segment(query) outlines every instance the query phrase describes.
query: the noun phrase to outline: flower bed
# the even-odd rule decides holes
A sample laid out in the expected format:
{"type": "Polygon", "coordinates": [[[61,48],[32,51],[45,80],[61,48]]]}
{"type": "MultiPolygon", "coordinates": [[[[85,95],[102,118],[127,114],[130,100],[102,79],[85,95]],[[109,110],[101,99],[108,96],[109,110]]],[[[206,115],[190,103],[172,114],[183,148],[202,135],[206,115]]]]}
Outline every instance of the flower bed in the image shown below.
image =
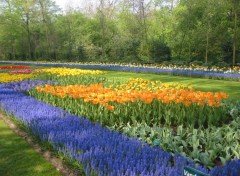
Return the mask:
{"type": "Polygon", "coordinates": [[[0,73],[0,83],[5,83],[10,82],[21,81],[25,79],[28,79],[33,78],[33,74],[14,74],[4,73],[0,73]]]}
{"type": "Polygon", "coordinates": [[[8,66],[8,65],[6,66],[0,66],[1,73],[0,74],[0,83],[5,83],[10,82],[21,81],[27,79],[33,78],[33,71],[29,66],[21,65],[14,65],[8,66]]]}
{"type": "Polygon", "coordinates": [[[46,84],[50,85],[51,84],[55,84],[55,81],[45,80],[23,80],[25,81],[11,82],[4,84],[8,87],[9,87],[13,88],[16,91],[23,92],[27,93],[28,92],[32,89],[36,87],[37,86],[45,85],[46,84]]]}
{"type": "MultiPolygon", "coordinates": [[[[218,67],[214,66],[210,67],[206,66],[190,65],[180,65],[182,66],[170,64],[169,65],[161,64],[146,64],[130,63],[132,64],[126,63],[100,63],[96,62],[78,63],[62,63],[40,62],[22,62],[17,61],[12,63],[21,64],[25,64],[43,66],[49,66],[54,67],[58,66],[65,67],[70,67],[88,69],[92,69],[113,70],[124,71],[141,72],[162,73],[166,74],[175,75],[181,75],[197,77],[203,77],[217,79],[235,80],[238,81],[240,80],[240,68],[239,66],[229,67],[218,67]]],[[[1,62],[4,63],[9,63],[7,62],[1,62]]]]}
{"type": "MultiPolygon", "coordinates": [[[[33,77],[20,79],[27,81],[13,82],[5,84],[10,90],[19,91],[65,110],[58,116],[61,120],[66,119],[58,122],[69,124],[64,120],[74,117],[74,122],[79,123],[75,118],[84,116],[94,123],[100,123],[103,129],[107,128],[127,135],[136,141],[151,148],[163,151],[168,152],[170,158],[164,167],[175,167],[175,159],[178,158],[187,165],[194,166],[193,162],[206,166],[209,170],[205,172],[218,173],[227,173],[222,169],[224,168],[233,174],[239,172],[238,165],[239,154],[240,148],[239,143],[240,125],[240,102],[231,102],[227,100],[227,94],[218,92],[202,92],[194,90],[192,87],[174,83],[167,84],[159,81],[149,81],[141,79],[131,79],[125,83],[107,79],[97,74],[105,74],[108,72],[75,69],[63,68],[52,68],[48,69],[37,69],[33,77]],[[227,167],[229,162],[236,165],[235,171],[231,167],[227,167]],[[179,155],[191,158],[187,160],[179,155]],[[32,79],[44,79],[33,81],[32,79]],[[67,113],[76,114],[71,115],[67,113]]],[[[74,148],[74,153],[68,146],[78,145],[74,136],[74,144],[60,140],[53,131],[57,125],[57,131],[59,126],[53,122],[52,127],[49,123],[49,128],[34,126],[38,132],[35,133],[41,140],[49,142],[60,154],[66,157],[70,160],[76,160],[81,161],[75,156],[82,152],[81,145],[79,149],[74,148]],[[55,144],[55,141],[62,141],[55,144]]],[[[103,175],[111,175],[113,168],[104,162],[103,164],[105,168],[99,169],[101,163],[97,163],[89,158],[88,162],[81,160],[85,165],[85,170],[87,174],[101,173],[103,175]]],[[[98,137],[94,132],[92,139],[97,141],[94,145],[90,141],[86,141],[98,149],[98,137]]],[[[134,169],[130,172],[124,171],[122,175],[133,175],[140,172],[134,169]]],[[[153,176],[156,172],[151,166],[145,165],[149,173],[153,170],[153,176]]],[[[65,126],[55,133],[59,133],[71,127],[65,126]]],[[[27,129],[34,122],[32,120],[26,123],[27,129]]],[[[18,79],[9,79],[4,82],[14,81],[18,81],[18,79]]],[[[104,156],[108,157],[113,155],[105,155],[106,151],[109,150],[104,148],[104,156]]],[[[27,108],[23,107],[24,112],[31,111],[27,108]]],[[[11,102],[19,107],[18,101],[11,102]]],[[[77,133],[71,131],[71,134],[77,135],[77,133]]],[[[39,124],[43,125],[38,118],[39,124]]],[[[72,130],[79,130],[77,127],[72,130]]],[[[57,118],[54,121],[60,120],[57,118]]]]}
{"type": "MultiPolygon", "coordinates": [[[[39,137],[41,141],[47,141],[52,144],[53,148],[66,157],[81,163],[87,175],[95,174],[100,175],[145,175],[174,175],[178,176],[182,174],[183,170],[183,166],[194,166],[192,161],[176,154],[173,157],[168,153],[158,148],[151,147],[137,140],[107,129],[102,127],[98,124],[94,124],[83,118],[71,115],[60,109],[39,101],[33,98],[17,92],[3,85],[0,85],[0,103],[2,108],[9,114],[13,114],[18,121],[21,122],[32,131],[34,135],[39,137]]],[[[240,171],[240,160],[233,160],[222,167],[216,167],[210,171],[210,175],[238,175],[240,171]]],[[[208,171],[200,166],[197,166],[198,169],[208,174],[208,171]]]]}
{"type": "MultiPolygon", "coordinates": [[[[39,95],[37,92],[36,97],[43,100],[43,96],[45,101],[55,106],[62,107],[69,112],[87,117],[95,122],[99,122],[103,125],[107,123],[110,128],[121,132],[153,145],[155,140],[160,140],[159,146],[164,150],[175,153],[176,151],[193,159],[197,162],[203,163],[205,166],[211,167],[221,162],[223,164],[232,159],[239,156],[238,152],[240,149],[238,146],[239,141],[238,136],[240,127],[236,118],[239,116],[238,107],[239,105],[235,103],[234,104],[224,103],[225,113],[221,113],[222,117],[226,120],[224,114],[226,113],[236,120],[232,121],[230,125],[227,124],[220,128],[209,125],[210,127],[206,129],[194,129],[192,126],[183,128],[181,123],[176,127],[176,131],[168,127],[163,126],[159,128],[152,120],[156,118],[158,114],[160,114],[166,119],[165,115],[161,112],[153,115],[148,113],[149,109],[154,112],[158,110],[150,104],[139,103],[139,101],[133,106],[133,102],[131,101],[120,106],[118,105],[112,109],[103,109],[96,104],[95,100],[86,104],[82,101],[76,101],[76,97],[72,98],[53,97],[52,95],[39,95]],[[136,118],[137,113],[132,113],[131,108],[141,110],[141,112],[137,111],[142,118],[136,118]],[[146,125],[151,123],[153,127],[146,125]],[[229,151],[229,144],[231,144],[231,148],[229,151]],[[151,118],[145,118],[149,116],[151,115],[151,118]],[[131,126],[128,122],[132,122],[131,126]],[[129,111],[128,115],[125,114],[129,111]]],[[[140,79],[132,79],[125,84],[113,85],[109,85],[109,90],[110,87],[115,90],[136,90],[138,91],[146,88],[150,91],[157,91],[161,89],[166,90],[170,89],[179,90],[193,90],[193,88],[174,83],[168,84],[164,84],[160,82],[153,82],[140,79]]],[[[42,85],[43,81],[23,81],[25,82],[11,83],[6,84],[19,91],[27,91],[37,85],[42,85]]],[[[98,98],[97,89],[93,91],[90,88],[88,93],[84,92],[82,88],[77,91],[72,90],[75,86],[65,86],[70,88],[71,91],[66,90],[59,94],[75,93],[78,96],[84,96],[84,93],[88,96],[84,97],[88,99],[91,98],[98,98]]],[[[173,116],[176,115],[174,122],[175,123],[180,114],[180,110],[188,112],[190,107],[181,105],[181,109],[173,112],[168,110],[166,111],[171,112],[173,116]]],[[[95,80],[90,77],[81,76],[75,79],[80,80],[84,80],[87,85],[95,80]]],[[[208,115],[211,120],[214,113],[208,113],[206,108],[199,114],[202,114],[199,119],[203,118],[204,113],[208,115]]],[[[47,88],[51,87],[54,92],[61,90],[63,86],[56,86],[56,91],[53,86],[48,85],[47,88]]],[[[189,120],[185,119],[183,123],[188,126],[188,125],[192,118],[189,120]]],[[[127,92],[121,96],[115,100],[121,100],[127,92]]],[[[166,110],[167,106],[162,103],[163,109],[166,110]]],[[[55,84],[59,84],[59,80],[53,83],[55,84]]],[[[215,123],[221,122],[223,121],[215,120],[215,123]]],[[[172,108],[178,104],[172,104],[172,108]]],[[[86,88],[92,86],[81,86],[86,88]]],[[[196,115],[197,110],[192,114],[196,115]]],[[[105,96],[101,95],[101,99],[105,96]]],[[[185,118],[190,116],[182,116],[185,118]]],[[[204,98],[209,98],[209,96],[204,98]]]]}
{"type": "Polygon", "coordinates": [[[85,75],[94,75],[105,74],[106,72],[98,70],[85,70],[79,69],[63,68],[47,68],[45,69],[41,69],[37,72],[42,73],[46,73],[59,76],[68,76],[85,75]]]}
{"type": "Polygon", "coordinates": [[[31,69],[21,69],[17,70],[14,70],[8,73],[11,74],[29,74],[33,73],[33,70],[31,69]]]}
{"type": "Polygon", "coordinates": [[[202,126],[207,123],[209,125],[219,125],[227,121],[225,110],[220,105],[221,101],[227,98],[227,94],[220,92],[215,93],[209,92],[202,92],[187,88],[181,89],[181,85],[176,86],[176,88],[171,87],[165,88],[165,84],[162,83],[158,85],[155,82],[143,83],[133,79],[125,84],[122,84],[117,87],[109,86],[112,88],[103,87],[103,83],[97,84],[92,84],[88,86],[82,85],[56,86],[47,85],[43,87],[40,86],[36,87],[37,91],[31,92],[31,95],[49,103],[53,102],[58,106],[67,109],[71,109],[72,112],[79,114],[83,114],[95,121],[99,122],[103,125],[125,124],[129,122],[133,124],[136,122],[145,122],[150,125],[154,124],[179,125],[183,124],[186,126],[191,125],[196,126],[202,126]],[[76,113],[80,106],[81,112],[76,113]],[[106,109],[112,111],[107,113],[106,109]],[[129,86],[124,88],[126,84],[129,86]],[[134,84],[137,87],[133,87],[134,84]]]}
{"type": "Polygon", "coordinates": [[[22,69],[30,69],[30,67],[29,66],[21,65],[9,65],[11,66],[8,65],[6,66],[0,66],[0,69],[3,70],[9,70],[22,69]]]}

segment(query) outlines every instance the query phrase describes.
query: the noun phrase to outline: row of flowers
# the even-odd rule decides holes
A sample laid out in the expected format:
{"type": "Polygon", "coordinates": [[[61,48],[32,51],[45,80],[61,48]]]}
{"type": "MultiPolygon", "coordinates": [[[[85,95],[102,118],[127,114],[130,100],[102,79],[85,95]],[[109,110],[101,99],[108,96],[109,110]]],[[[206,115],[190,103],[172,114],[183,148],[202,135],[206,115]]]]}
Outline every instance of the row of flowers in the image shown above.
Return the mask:
{"type": "Polygon", "coordinates": [[[10,82],[21,81],[26,79],[30,79],[33,78],[34,75],[32,74],[14,74],[4,73],[0,73],[0,83],[5,83],[10,82]]]}
{"type": "Polygon", "coordinates": [[[102,83],[100,84],[91,84],[90,86],[80,85],[58,86],[45,85],[45,87],[36,87],[37,91],[42,92],[48,93],[54,95],[64,98],[64,97],[69,96],[73,98],[80,98],[84,99],[84,102],[90,102],[94,104],[100,104],[104,106],[108,106],[112,102],[122,103],[131,102],[135,102],[139,100],[143,101],[143,102],[148,104],[152,103],[154,99],[161,101],[166,104],[173,102],[178,103],[182,103],[187,106],[191,106],[192,104],[213,106],[215,107],[219,107],[222,100],[227,98],[229,96],[223,92],[212,93],[214,92],[205,92],[190,90],[163,89],[158,89],[154,92],[147,90],[133,90],[129,89],[125,90],[113,90],[109,88],[104,88],[102,83]]]}
{"type": "Polygon", "coordinates": [[[223,92],[206,92],[196,91],[192,88],[179,84],[166,84],[155,81],[149,81],[141,79],[131,79],[124,84],[104,86],[104,83],[85,85],[78,85],[56,86],[48,85],[36,87],[36,91],[31,91],[31,95],[36,97],[41,100],[46,101],[50,103],[54,103],[62,108],[69,109],[79,115],[83,114],[92,118],[92,120],[99,122],[103,125],[111,125],[125,123],[145,122],[150,125],[155,123],[169,125],[181,125],[182,123],[186,126],[191,125],[201,126],[205,124],[218,126],[229,120],[226,116],[225,108],[221,106],[222,101],[228,98],[227,94],[223,92]],[[113,112],[105,112],[104,106],[108,110],[113,112]],[[89,114],[90,111],[92,115],[89,114]],[[101,119],[100,121],[96,119],[101,119]]]}
{"type": "Polygon", "coordinates": [[[55,76],[65,77],[69,76],[86,75],[96,75],[103,74],[107,73],[105,71],[95,70],[85,70],[79,69],[61,68],[50,68],[46,69],[34,69],[36,70],[28,69],[24,69],[14,70],[10,72],[4,73],[0,73],[0,83],[5,83],[10,82],[21,81],[27,79],[32,79],[35,77],[39,77],[39,75],[43,74],[47,74],[55,76]]]}
{"type": "Polygon", "coordinates": [[[17,70],[14,70],[9,72],[9,74],[30,74],[34,72],[34,70],[30,69],[21,69],[17,70]]]}
{"type": "Polygon", "coordinates": [[[34,69],[31,69],[30,66],[20,65],[3,65],[5,66],[0,66],[0,69],[2,73],[17,74],[30,74],[34,72],[34,69]]]}
{"type": "Polygon", "coordinates": [[[41,69],[36,72],[43,73],[48,73],[53,75],[62,76],[69,76],[86,75],[96,75],[103,74],[107,73],[105,71],[95,70],[86,70],[70,68],[44,68],[46,69],[41,69]]]}
{"type": "Polygon", "coordinates": [[[48,84],[49,86],[49,84],[53,85],[57,83],[56,82],[51,80],[23,80],[25,81],[9,82],[5,84],[8,87],[14,88],[12,89],[19,92],[23,92],[26,93],[30,91],[30,90],[35,88],[37,86],[42,86],[48,84]]]}
{"type": "MultiPolygon", "coordinates": [[[[33,98],[25,95],[3,85],[0,85],[0,103],[2,108],[8,113],[13,114],[18,121],[22,122],[32,131],[34,135],[39,137],[41,141],[46,141],[52,144],[53,148],[66,157],[73,161],[77,161],[82,164],[86,175],[91,175],[95,174],[100,175],[145,175],[143,176],[154,175],[158,176],[165,175],[177,176],[182,175],[184,166],[189,166],[194,167],[194,163],[190,160],[181,156],[176,153],[173,156],[166,152],[158,148],[152,147],[135,139],[109,130],[97,124],[94,124],[84,118],[69,114],[61,109],[36,100],[33,98]]],[[[199,165],[195,167],[203,172],[214,176],[239,175],[240,171],[240,160],[233,160],[222,167],[218,166],[209,171],[199,165]]]]}
{"type": "MultiPolygon", "coordinates": [[[[194,76],[208,77],[213,78],[218,78],[235,79],[239,80],[240,76],[240,66],[228,67],[218,67],[214,66],[212,67],[193,65],[185,66],[187,65],[178,66],[180,65],[175,65],[169,64],[171,65],[157,64],[137,64],[139,63],[134,64],[112,63],[99,63],[95,62],[79,63],[60,63],[40,62],[21,62],[17,61],[12,63],[21,64],[37,65],[42,66],[54,66],[71,67],[89,69],[99,69],[114,70],[125,71],[144,72],[165,73],[170,74],[194,76]]],[[[4,63],[10,63],[8,62],[1,62],[4,63]]]]}
{"type": "MultiPolygon", "coordinates": [[[[240,73],[240,66],[231,66],[233,67],[226,66],[222,67],[218,66],[205,66],[194,64],[185,65],[167,64],[150,64],[134,63],[130,63],[110,62],[68,62],[64,63],[54,62],[44,62],[18,61],[10,61],[12,62],[4,61],[0,61],[2,63],[7,64],[11,63],[22,64],[26,63],[27,64],[42,64],[43,67],[46,64],[50,64],[54,66],[64,66],[65,64],[68,65],[72,66],[77,65],[105,65],[118,66],[137,67],[152,68],[171,69],[190,70],[203,71],[207,71],[225,73],[240,73]],[[64,64],[62,65],[59,64],[64,64]]],[[[19,66],[15,66],[13,67],[17,67],[19,66]]]]}
{"type": "Polygon", "coordinates": [[[30,69],[30,67],[25,65],[7,65],[3,66],[0,66],[0,70],[10,70],[23,69],[30,69]]]}

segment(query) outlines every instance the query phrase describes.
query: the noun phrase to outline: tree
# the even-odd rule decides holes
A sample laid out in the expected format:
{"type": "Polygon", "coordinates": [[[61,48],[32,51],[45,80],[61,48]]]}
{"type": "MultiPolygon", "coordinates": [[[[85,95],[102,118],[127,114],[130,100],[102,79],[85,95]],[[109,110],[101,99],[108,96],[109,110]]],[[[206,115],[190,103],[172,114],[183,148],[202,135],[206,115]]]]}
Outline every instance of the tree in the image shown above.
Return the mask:
{"type": "Polygon", "coordinates": [[[188,62],[193,62],[193,61],[209,63],[225,62],[234,64],[238,62],[239,40],[239,26],[240,4],[239,0],[204,0],[200,1],[192,0],[103,0],[94,1],[95,5],[90,2],[86,3],[85,9],[68,7],[70,8],[62,14],[59,9],[55,4],[53,0],[0,0],[0,55],[7,59],[39,59],[77,61],[93,60],[128,61],[159,62],[173,60],[182,60],[188,62]]]}
{"type": "Polygon", "coordinates": [[[3,57],[7,57],[10,59],[16,59],[17,50],[16,41],[19,40],[21,31],[20,25],[20,20],[19,14],[20,12],[15,8],[15,4],[16,2],[9,0],[3,0],[1,1],[0,12],[1,12],[0,16],[1,16],[0,20],[1,38],[0,37],[1,45],[1,49],[4,54],[5,52],[5,56],[3,57]]]}
{"type": "Polygon", "coordinates": [[[233,19],[234,23],[233,32],[233,55],[232,64],[235,65],[237,57],[236,51],[237,53],[237,48],[238,42],[237,44],[238,36],[238,15],[240,12],[240,4],[239,0],[231,0],[230,2],[232,6],[233,19]]]}
{"type": "Polygon", "coordinates": [[[45,49],[47,52],[48,53],[44,56],[47,57],[51,57],[55,59],[56,59],[56,48],[55,46],[56,42],[55,31],[52,21],[54,21],[55,15],[60,9],[55,5],[55,3],[50,0],[37,0],[36,2],[38,13],[41,13],[38,15],[42,18],[38,19],[40,20],[41,27],[40,25],[39,28],[43,27],[44,28],[42,32],[41,30],[41,33],[44,34],[45,38],[41,38],[41,50],[40,52],[42,56],[43,54],[45,49]]]}

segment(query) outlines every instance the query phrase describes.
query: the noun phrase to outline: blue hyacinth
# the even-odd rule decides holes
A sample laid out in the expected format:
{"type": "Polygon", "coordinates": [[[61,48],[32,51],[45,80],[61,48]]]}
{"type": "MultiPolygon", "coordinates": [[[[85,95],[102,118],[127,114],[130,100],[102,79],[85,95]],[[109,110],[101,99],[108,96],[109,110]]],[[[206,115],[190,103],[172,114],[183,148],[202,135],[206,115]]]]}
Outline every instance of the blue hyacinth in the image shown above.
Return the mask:
{"type": "Polygon", "coordinates": [[[4,84],[8,87],[9,87],[13,88],[16,91],[27,92],[36,87],[37,86],[45,85],[46,84],[54,84],[55,82],[56,81],[44,80],[25,80],[23,81],[15,82],[11,82],[4,84]]]}

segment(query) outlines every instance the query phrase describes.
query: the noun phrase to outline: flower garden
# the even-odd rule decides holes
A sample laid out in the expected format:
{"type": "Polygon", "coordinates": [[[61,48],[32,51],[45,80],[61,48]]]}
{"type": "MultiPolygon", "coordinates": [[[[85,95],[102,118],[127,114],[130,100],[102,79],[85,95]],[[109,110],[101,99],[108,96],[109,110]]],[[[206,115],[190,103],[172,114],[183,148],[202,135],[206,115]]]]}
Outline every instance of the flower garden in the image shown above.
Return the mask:
{"type": "MultiPolygon", "coordinates": [[[[182,175],[184,166],[193,167],[206,174],[220,176],[230,175],[234,176],[240,175],[240,101],[231,99],[227,92],[208,92],[197,90],[191,86],[178,83],[165,83],[160,80],[148,80],[140,78],[132,78],[126,81],[119,81],[107,77],[109,72],[96,69],[107,69],[108,65],[100,65],[94,64],[82,65],[85,69],[60,67],[36,68],[29,66],[1,66],[0,81],[0,105],[2,109],[11,115],[41,142],[51,146],[58,154],[73,163],[77,163],[78,167],[83,169],[86,175],[168,175],[182,175]]],[[[240,76],[238,67],[229,73],[225,67],[221,73],[208,70],[203,76],[214,74],[225,74],[224,79],[239,81],[240,76]]],[[[200,74],[202,70],[185,68],[177,73],[187,72],[200,74]]],[[[121,67],[126,70],[126,66],[115,65],[112,69],[121,67]]],[[[128,66],[135,71],[141,67],[128,66]]],[[[159,68],[148,68],[152,71],[159,68]]]]}
{"type": "Polygon", "coordinates": [[[28,61],[28,62],[15,61],[9,62],[5,61],[1,61],[2,64],[19,64],[36,65],[41,66],[64,67],[69,67],[85,69],[111,70],[126,71],[134,72],[153,73],[173,75],[178,75],[194,77],[200,77],[214,79],[221,79],[239,81],[240,79],[240,66],[227,67],[209,66],[202,66],[191,64],[192,65],[157,64],[151,64],[129,63],[108,63],[94,62],[70,63],[42,62],[32,62],[28,61]]]}

